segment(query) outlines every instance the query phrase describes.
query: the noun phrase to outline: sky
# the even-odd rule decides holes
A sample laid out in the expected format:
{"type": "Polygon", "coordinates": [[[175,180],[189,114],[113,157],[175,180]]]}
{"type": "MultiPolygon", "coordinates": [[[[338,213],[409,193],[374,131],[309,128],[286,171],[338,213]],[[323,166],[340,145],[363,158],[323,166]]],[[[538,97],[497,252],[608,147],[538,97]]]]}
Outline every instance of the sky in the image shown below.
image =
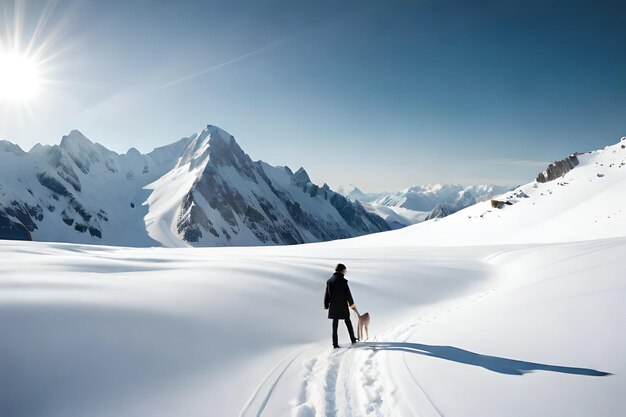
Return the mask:
{"type": "Polygon", "coordinates": [[[531,181],[548,163],[574,152],[602,148],[626,134],[626,3],[618,1],[470,1],[422,0],[299,1],[265,0],[243,1],[22,1],[0,1],[0,46],[20,41],[17,49],[35,51],[44,83],[39,94],[25,103],[0,103],[0,139],[12,141],[28,151],[36,142],[54,144],[72,129],[80,129],[88,138],[122,154],[131,146],[145,152],[198,132],[209,123],[229,131],[251,158],[296,169],[303,165],[315,182],[337,186],[353,183],[366,191],[392,191],[423,183],[488,183],[515,185],[531,181]]]}

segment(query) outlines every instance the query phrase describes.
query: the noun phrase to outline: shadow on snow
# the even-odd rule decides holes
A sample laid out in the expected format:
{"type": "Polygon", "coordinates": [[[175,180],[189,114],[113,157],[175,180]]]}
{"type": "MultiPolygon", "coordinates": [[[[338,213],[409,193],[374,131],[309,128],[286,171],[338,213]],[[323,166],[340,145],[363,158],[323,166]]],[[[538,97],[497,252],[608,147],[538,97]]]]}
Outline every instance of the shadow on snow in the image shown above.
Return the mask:
{"type": "Polygon", "coordinates": [[[402,342],[366,342],[360,345],[360,348],[377,351],[395,351],[422,355],[475,366],[479,366],[491,371],[509,375],[523,375],[535,371],[545,371],[588,376],[607,376],[612,374],[607,372],[586,368],[570,367],[537,363],[486,355],[476,353],[452,346],[441,346],[402,342]]]}

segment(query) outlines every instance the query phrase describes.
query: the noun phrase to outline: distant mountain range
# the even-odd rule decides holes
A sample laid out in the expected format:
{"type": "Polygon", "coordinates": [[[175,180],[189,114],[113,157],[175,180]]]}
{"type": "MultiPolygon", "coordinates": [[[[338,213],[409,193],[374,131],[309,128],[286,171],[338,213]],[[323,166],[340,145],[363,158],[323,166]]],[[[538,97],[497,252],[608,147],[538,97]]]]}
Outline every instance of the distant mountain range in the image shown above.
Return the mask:
{"type": "Polygon", "coordinates": [[[498,186],[489,184],[466,186],[455,184],[440,184],[412,186],[402,191],[391,193],[365,193],[356,186],[352,184],[347,186],[338,187],[338,191],[351,200],[361,202],[366,209],[383,217],[394,229],[431,219],[444,217],[465,208],[511,190],[513,186],[498,186]]]}
{"type": "Polygon", "coordinates": [[[292,244],[330,240],[389,230],[389,225],[383,218],[366,210],[359,201],[351,201],[325,184],[321,186],[313,184],[303,167],[294,172],[287,167],[275,167],[261,161],[253,161],[239,146],[232,135],[217,127],[209,125],[199,133],[144,154],[133,148],[120,155],[88,139],[76,129],[62,139],[60,145],[37,145],[27,152],[7,141],[0,141],[0,239],[16,239],[137,246],[203,246],[292,244]]]}

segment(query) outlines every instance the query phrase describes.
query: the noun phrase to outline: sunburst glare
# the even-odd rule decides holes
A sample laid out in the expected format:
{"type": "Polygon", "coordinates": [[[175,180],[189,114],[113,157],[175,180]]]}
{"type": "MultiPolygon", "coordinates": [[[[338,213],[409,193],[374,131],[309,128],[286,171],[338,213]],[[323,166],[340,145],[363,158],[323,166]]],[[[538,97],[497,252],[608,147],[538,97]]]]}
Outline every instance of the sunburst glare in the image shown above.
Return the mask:
{"type": "Polygon", "coordinates": [[[41,87],[41,82],[38,68],[38,64],[34,59],[19,55],[15,53],[0,53],[0,100],[12,102],[24,102],[35,98],[41,87]]]}
{"type": "Polygon", "coordinates": [[[12,3],[5,3],[0,12],[0,25],[3,29],[0,33],[0,108],[2,112],[3,119],[22,119],[33,111],[35,107],[40,107],[50,97],[56,58],[53,52],[53,47],[58,39],[61,24],[49,25],[56,5],[56,1],[49,1],[33,19],[26,19],[26,2],[18,0],[12,3]]]}

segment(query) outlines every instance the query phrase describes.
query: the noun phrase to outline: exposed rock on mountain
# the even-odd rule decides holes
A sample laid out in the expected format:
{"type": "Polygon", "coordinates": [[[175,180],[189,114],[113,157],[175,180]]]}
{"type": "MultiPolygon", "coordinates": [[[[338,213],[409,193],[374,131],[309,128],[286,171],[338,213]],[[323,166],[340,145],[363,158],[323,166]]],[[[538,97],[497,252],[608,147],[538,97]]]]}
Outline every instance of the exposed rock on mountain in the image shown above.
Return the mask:
{"type": "Polygon", "coordinates": [[[448,204],[439,204],[426,216],[425,221],[435,219],[442,218],[454,213],[455,211],[454,207],[448,204]]]}
{"type": "Polygon", "coordinates": [[[435,184],[433,185],[422,185],[410,187],[403,191],[382,196],[372,202],[367,203],[367,209],[380,215],[394,228],[398,228],[428,220],[444,217],[467,207],[486,200],[510,190],[513,187],[489,185],[482,185],[464,186],[456,184],[435,184]]]}
{"type": "Polygon", "coordinates": [[[0,235],[3,239],[12,240],[32,240],[32,239],[29,227],[25,226],[23,222],[14,215],[17,214],[34,230],[36,226],[29,215],[19,215],[25,213],[20,210],[16,213],[14,209],[10,207],[4,209],[0,209],[0,235]]]}
{"type": "Polygon", "coordinates": [[[514,203],[513,202],[509,200],[505,201],[493,199],[490,200],[491,206],[493,208],[501,209],[506,205],[511,205],[514,203]]]}
{"type": "Polygon", "coordinates": [[[390,229],[383,219],[365,210],[361,204],[353,202],[334,192],[325,184],[321,187],[313,184],[303,167],[294,173],[288,167],[273,167],[261,161],[253,161],[239,146],[233,136],[210,124],[199,133],[142,155],[135,147],[121,155],[87,139],[83,134],[75,130],[62,138],[60,145],[36,145],[28,153],[7,141],[0,141],[0,239],[22,239],[138,246],[164,245],[169,246],[197,245],[201,246],[291,244],[350,237],[390,229]]]}
{"type": "Polygon", "coordinates": [[[566,158],[555,162],[550,164],[546,170],[538,174],[536,181],[540,183],[548,182],[558,178],[570,171],[578,165],[579,161],[576,154],[572,154],[566,158]]]}
{"type": "Polygon", "coordinates": [[[249,243],[240,239],[243,235],[249,240],[252,235],[261,244],[292,244],[343,238],[390,229],[385,221],[379,217],[367,212],[358,202],[354,203],[332,191],[325,183],[321,188],[312,183],[307,172],[302,167],[294,173],[288,168],[274,167],[259,161],[254,163],[241,149],[233,137],[222,130],[210,126],[197,140],[208,140],[208,158],[203,170],[185,196],[177,222],[177,230],[186,241],[193,244],[218,240],[240,244],[249,243]],[[217,222],[212,222],[210,218],[217,218],[217,222]],[[216,212],[220,216],[211,216],[216,212]]]}

